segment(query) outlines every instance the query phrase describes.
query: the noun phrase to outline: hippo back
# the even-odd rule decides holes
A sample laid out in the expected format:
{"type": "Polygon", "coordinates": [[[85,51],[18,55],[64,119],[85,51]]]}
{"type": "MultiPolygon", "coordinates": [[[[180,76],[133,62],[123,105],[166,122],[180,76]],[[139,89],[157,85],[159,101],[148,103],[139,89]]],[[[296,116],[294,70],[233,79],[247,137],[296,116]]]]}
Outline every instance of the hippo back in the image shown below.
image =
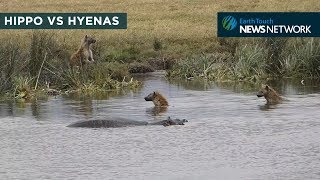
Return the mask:
{"type": "Polygon", "coordinates": [[[119,119],[115,120],[95,120],[79,121],[69,125],[68,127],[79,127],[96,128],[103,128],[101,127],[108,128],[126,127],[128,126],[140,126],[147,125],[148,123],[144,121],[136,121],[124,119],[119,119]]]}

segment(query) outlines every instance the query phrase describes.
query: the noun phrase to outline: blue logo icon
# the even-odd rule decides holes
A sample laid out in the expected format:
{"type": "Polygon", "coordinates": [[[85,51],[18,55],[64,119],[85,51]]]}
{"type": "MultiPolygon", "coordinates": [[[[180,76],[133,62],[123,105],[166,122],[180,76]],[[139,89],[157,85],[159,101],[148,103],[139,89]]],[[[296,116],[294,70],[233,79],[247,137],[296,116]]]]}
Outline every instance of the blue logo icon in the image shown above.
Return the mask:
{"type": "Polygon", "coordinates": [[[234,29],[235,28],[237,24],[237,20],[232,16],[227,16],[223,18],[222,21],[223,28],[229,31],[234,29]]]}

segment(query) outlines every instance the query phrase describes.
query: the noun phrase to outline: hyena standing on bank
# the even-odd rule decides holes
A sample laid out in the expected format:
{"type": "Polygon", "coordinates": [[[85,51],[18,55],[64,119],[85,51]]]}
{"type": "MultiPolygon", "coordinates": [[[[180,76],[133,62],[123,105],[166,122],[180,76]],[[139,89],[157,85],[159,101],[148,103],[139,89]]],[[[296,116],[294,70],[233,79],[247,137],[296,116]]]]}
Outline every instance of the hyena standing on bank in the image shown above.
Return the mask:
{"type": "Polygon", "coordinates": [[[70,65],[71,67],[76,66],[81,66],[88,63],[93,62],[94,62],[93,55],[91,48],[91,44],[95,43],[97,41],[91,37],[90,37],[86,35],[83,39],[81,43],[80,47],[70,58],[70,65]]]}

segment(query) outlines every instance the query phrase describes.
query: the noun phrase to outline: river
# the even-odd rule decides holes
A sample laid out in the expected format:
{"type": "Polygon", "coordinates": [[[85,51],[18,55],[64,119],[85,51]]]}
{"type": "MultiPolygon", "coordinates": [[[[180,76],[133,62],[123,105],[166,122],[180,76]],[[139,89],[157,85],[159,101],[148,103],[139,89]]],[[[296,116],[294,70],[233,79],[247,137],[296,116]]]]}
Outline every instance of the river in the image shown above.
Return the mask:
{"type": "Polygon", "coordinates": [[[320,179],[320,109],[320,87],[316,84],[280,84],[275,87],[287,99],[281,104],[270,107],[265,106],[265,100],[256,96],[257,89],[233,85],[209,84],[193,81],[168,82],[163,76],[163,72],[156,72],[145,76],[137,77],[145,83],[140,90],[123,92],[117,96],[103,96],[96,98],[79,98],[64,96],[52,97],[48,100],[28,103],[0,102],[0,179],[160,179],[320,179]],[[190,121],[183,126],[148,126],[92,129],[88,128],[70,128],[66,126],[78,120],[111,118],[116,117],[152,122],[168,118],[184,118],[190,121]],[[170,105],[167,110],[157,115],[153,110],[153,103],[144,101],[143,97],[156,90],[160,92],[167,97],[170,105]]]}

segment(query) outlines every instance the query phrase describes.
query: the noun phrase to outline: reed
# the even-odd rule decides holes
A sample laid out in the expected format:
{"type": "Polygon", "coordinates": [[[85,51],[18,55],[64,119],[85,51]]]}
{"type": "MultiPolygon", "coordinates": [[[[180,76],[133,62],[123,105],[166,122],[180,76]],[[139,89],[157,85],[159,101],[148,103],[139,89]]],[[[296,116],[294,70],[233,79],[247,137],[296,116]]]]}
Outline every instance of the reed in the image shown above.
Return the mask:
{"type": "Polygon", "coordinates": [[[225,53],[205,54],[189,57],[181,60],[168,71],[167,75],[169,78],[182,77],[187,79],[194,78],[203,78],[218,81],[245,81],[254,82],[268,79],[285,78],[320,78],[320,40],[315,38],[301,38],[263,39],[257,38],[248,40],[247,43],[241,44],[235,47],[234,54],[226,50],[225,53]]]}

